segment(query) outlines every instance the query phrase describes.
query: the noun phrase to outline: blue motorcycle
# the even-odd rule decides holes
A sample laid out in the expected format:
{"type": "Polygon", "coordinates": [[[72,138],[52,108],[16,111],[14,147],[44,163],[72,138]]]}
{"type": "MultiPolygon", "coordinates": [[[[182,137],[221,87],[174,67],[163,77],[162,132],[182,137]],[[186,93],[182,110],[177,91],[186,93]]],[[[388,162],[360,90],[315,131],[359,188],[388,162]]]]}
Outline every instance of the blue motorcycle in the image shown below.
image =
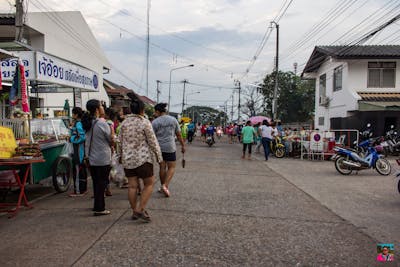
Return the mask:
{"type": "Polygon", "coordinates": [[[364,153],[360,155],[356,150],[349,149],[338,147],[334,148],[336,154],[334,158],[335,162],[335,167],[338,172],[343,175],[347,175],[351,174],[353,170],[358,171],[360,170],[374,168],[379,174],[384,175],[389,175],[391,172],[391,166],[388,160],[378,153],[377,149],[375,148],[375,144],[378,139],[370,139],[361,142],[358,146],[363,151],[365,151],[365,155],[364,153]]]}

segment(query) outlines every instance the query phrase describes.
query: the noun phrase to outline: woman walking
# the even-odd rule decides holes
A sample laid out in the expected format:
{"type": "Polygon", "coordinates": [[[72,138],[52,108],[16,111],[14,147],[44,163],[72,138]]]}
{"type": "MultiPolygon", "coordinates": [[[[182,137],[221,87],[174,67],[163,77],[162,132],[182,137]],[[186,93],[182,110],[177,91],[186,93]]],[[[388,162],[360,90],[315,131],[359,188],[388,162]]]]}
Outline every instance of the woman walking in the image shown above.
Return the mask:
{"type": "Polygon", "coordinates": [[[105,199],[104,194],[111,167],[111,133],[109,125],[103,120],[99,119],[99,115],[104,113],[104,109],[99,100],[92,99],[87,102],[86,107],[88,113],[85,113],[82,119],[83,128],[86,132],[86,139],[85,146],[86,156],[89,158],[90,170],[93,182],[94,200],[94,206],[93,210],[95,216],[107,215],[111,212],[105,209],[105,199]]]}
{"type": "Polygon", "coordinates": [[[265,120],[264,119],[263,124],[259,129],[259,133],[261,134],[261,139],[264,150],[265,159],[267,162],[270,152],[270,144],[272,140],[273,136],[273,130],[271,126],[270,127],[267,120],[265,120]]]}
{"type": "Polygon", "coordinates": [[[85,153],[85,132],[82,125],[81,120],[83,113],[82,109],[79,107],[73,107],[72,112],[73,124],[70,130],[70,141],[73,145],[73,154],[72,158],[73,166],[74,189],[74,193],[70,194],[71,197],[80,196],[84,195],[87,190],[87,179],[86,168],[83,167],[83,160],[85,153]]]}
{"type": "Polygon", "coordinates": [[[243,137],[243,150],[242,159],[244,159],[245,158],[246,148],[248,148],[248,159],[251,160],[252,146],[254,139],[256,133],[254,129],[251,125],[251,121],[247,121],[245,127],[243,127],[241,132],[243,137]]]}
{"type": "Polygon", "coordinates": [[[145,209],[147,203],[152,193],[155,178],[153,168],[153,152],[156,156],[158,164],[162,162],[162,156],[159,144],[153,130],[151,122],[144,117],[144,103],[135,96],[130,96],[132,99],[131,107],[132,115],[127,115],[121,126],[120,132],[121,152],[121,159],[125,172],[126,177],[128,177],[128,197],[132,211],[132,220],[140,219],[145,222],[151,222],[149,214],[145,209]],[[137,206],[137,194],[139,187],[139,179],[143,180],[144,187],[141,193],[140,202],[137,206]]]}

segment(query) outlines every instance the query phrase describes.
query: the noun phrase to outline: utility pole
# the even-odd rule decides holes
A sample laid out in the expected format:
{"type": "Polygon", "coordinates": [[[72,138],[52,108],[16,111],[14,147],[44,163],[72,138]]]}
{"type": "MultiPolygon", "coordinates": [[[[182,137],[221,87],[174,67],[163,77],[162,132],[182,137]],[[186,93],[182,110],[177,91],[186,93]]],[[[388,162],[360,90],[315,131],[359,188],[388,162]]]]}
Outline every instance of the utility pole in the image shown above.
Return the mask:
{"type": "Polygon", "coordinates": [[[22,41],[23,33],[23,20],[24,15],[23,6],[23,0],[16,0],[15,3],[16,8],[15,25],[16,29],[15,40],[20,42],[22,41]]]}
{"type": "Polygon", "coordinates": [[[238,88],[238,123],[240,122],[240,118],[241,106],[241,82],[238,80],[234,81],[237,83],[234,85],[238,86],[237,90],[238,88]]]}
{"type": "Polygon", "coordinates": [[[297,75],[297,71],[298,63],[296,62],[293,64],[294,68],[294,73],[296,77],[297,75]]]}
{"type": "Polygon", "coordinates": [[[148,0],[147,11],[147,40],[146,45],[147,43],[146,50],[146,95],[148,98],[149,94],[149,56],[150,50],[149,52],[150,46],[149,47],[150,39],[150,24],[149,26],[150,18],[150,12],[151,0],[148,0]]]}
{"type": "Polygon", "coordinates": [[[185,91],[186,83],[189,82],[185,79],[183,82],[184,86],[183,87],[183,95],[182,106],[182,110],[181,114],[182,112],[182,116],[183,118],[183,114],[185,103],[185,91]]]}
{"type": "Polygon", "coordinates": [[[232,93],[232,99],[231,114],[231,120],[233,121],[234,112],[233,107],[234,109],[234,96],[232,93]]]}
{"type": "Polygon", "coordinates": [[[159,94],[160,96],[159,84],[162,82],[160,80],[156,80],[157,84],[157,95],[156,93],[157,97],[157,103],[159,103],[159,94]]]}
{"type": "Polygon", "coordinates": [[[275,85],[273,97],[272,109],[273,115],[273,119],[276,120],[277,118],[277,100],[278,84],[279,62],[279,24],[273,21],[272,23],[275,24],[277,33],[276,34],[276,48],[275,67],[275,85]]]}

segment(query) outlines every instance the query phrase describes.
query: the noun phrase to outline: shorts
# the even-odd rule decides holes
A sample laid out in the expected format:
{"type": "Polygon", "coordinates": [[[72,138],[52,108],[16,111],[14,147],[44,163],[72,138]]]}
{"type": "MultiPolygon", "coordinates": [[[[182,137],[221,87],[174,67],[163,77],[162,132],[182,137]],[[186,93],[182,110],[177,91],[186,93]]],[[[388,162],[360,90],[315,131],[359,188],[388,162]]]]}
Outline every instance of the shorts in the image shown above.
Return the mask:
{"type": "Polygon", "coordinates": [[[169,153],[163,152],[162,151],[162,156],[164,161],[169,162],[177,161],[176,160],[176,152],[169,153]]]}
{"type": "Polygon", "coordinates": [[[136,168],[132,169],[124,169],[125,175],[125,176],[129,178],[130,177],[146,178],[151,177],[154,175],[153,166],[153,164],[147,162],[142,165],[136,168]]]}

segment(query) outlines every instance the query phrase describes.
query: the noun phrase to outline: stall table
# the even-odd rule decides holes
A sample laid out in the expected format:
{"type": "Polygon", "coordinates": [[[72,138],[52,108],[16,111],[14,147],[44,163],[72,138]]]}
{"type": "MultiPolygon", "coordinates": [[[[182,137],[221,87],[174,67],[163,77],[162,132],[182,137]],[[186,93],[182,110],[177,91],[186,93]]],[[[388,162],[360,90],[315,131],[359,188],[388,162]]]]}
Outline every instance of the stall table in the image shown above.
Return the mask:
{"type": "Polygon", "coordinates": [[[9,218],[14,217],[18,212],[23,200],[24,201],[23,205],[32,209],[32,205],[29,204],[25,193],[25,187],[27,182],[28,176],[31,170],[31,164],[36,163],[42,163],[46,161],[42,158],[22,159],[16,159],[10,158],[12,159],[2,159],[0,162],[0,166],[4,167],[3,169],[13,170],[13,173],[16,181],[12,183],[8,182],[0,182],[0,187],[4,187],[17,186],[20,188],[20,191],[17,203],[0,203],[0,212],[9,212],[9,218]],[[19,167],[25,167],[24,170],[22,181],[20,176],[17,171],[17,169],[22,169],[19,167]],[[15,209],[7,209],[11,206],[15,206],[15,209]]]}

